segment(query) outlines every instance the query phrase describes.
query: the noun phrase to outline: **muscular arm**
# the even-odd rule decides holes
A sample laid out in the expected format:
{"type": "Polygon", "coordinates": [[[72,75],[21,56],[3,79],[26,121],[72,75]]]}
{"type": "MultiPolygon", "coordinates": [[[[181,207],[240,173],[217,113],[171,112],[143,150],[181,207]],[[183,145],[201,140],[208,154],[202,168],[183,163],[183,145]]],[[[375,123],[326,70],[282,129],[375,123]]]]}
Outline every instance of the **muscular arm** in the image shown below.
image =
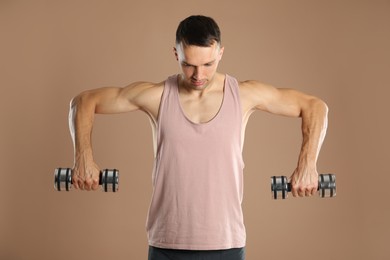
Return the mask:
{"type": "Polygon", "coordinates": [[[278,89],[271,86],[265,85],[255,81],[248,81],[241,84],[241,92],[243,95],[243,107],[249,112],[256,110],[261,110],[276,114],[285,116],[298,117],[302,118],[302,133],[303,139],[296,169],[291,176],[292,190],[293,196],[308,196],[316,193],[318,186],[318,174],[316,166],[319,153],[326,134],[327,124],[327,119],[328,107],[322,100],[316,97],[308,95],[298,91],[290,89],[278,89]]]}
{"type": "Polygon", "coordinates": [[[91,137],[95,114],[107,114],[120,113],[141,110],[145,111],[152,117],[157,116],[159,101],[160,84],[142,83],[134,83],[124,88],[110,87],[91,90],[80,93],[79,95],[72,99],[70,106],[69,119],[69,123],[70,131],[74,146],[74,156],[73,181],[76,188],[89,190],[98,188],[98,183],[100,170],[93,159],[91,137]]]}

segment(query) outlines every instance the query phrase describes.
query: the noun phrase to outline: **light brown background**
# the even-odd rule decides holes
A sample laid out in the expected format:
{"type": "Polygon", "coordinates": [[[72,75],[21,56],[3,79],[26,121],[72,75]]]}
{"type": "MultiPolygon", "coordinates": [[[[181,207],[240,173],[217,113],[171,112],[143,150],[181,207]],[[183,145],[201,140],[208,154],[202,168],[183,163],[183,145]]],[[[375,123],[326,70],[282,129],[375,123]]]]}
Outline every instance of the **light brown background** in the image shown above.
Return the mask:
{"type": "Polygon", "coordinates": [[[259,112],[252,117],[248,125],[244,151],[245,167],[245,197],[243,205],[248,236],[247,259],[389,259],[389,166],[389,125],[390,17],[390,1],[178,1],[33,1],[1,0],[0,5],[1,154],[0,193],[0,260],[147,259],[147,242],[144,226],[151,193],[152,148],[150,127],[147,117],[140,112],[118,115],[97,117],[93,136],[96,162],[103,168],[118,167],[121,172],[121,191],[115,194],[76,192],[58,193],[53,190],[53,171],[55,167],[73,165],[73,151],[67,123],[68,104],[71,98],[83,90],[104,86],[123,86],[138,80],[158,82],[180,71],[172,53],[175,32],[178,22],[193,13],[213,16],[221,27],[225,53],[220,70],[241,80],[256,79],[281,87],[291,87],[322,97],[330,107],[328,136],[322,150],[318,166],[320,171],[337,173],[338,198],[325,200],[317,198],[274,201],[270,200],[269,179],[271,175],[290,175],[295,167],[300,144],[300,120],[273,116],[259,112]]]}

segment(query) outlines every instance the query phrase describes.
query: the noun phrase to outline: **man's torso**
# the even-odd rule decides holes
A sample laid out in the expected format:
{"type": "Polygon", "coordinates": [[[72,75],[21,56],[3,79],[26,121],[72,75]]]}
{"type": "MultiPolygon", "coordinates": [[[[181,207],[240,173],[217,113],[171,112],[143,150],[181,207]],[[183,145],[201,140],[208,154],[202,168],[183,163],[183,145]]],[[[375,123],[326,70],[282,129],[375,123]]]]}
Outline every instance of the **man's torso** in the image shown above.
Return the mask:
{"type": "MultiPolygon", "coordinates": [[[[179,88],[179,93],[180,103],[187,118],[194,123],[203,123],[208,122],[213,119],[221,107],[223,101],[224,89],[225,75],[217,73],[216,76],[216,86],[212,91],[204,92],[203,94],[197,93],[192,93],[179,88]]],[[[162,94],[164,90],[165,81],[160,83],[151,85],[147,90],[147,91],[140,101],[141,110],[145,112],[149,117],[152,126],[153,136],[156,136],[156,128],[162,94]]],[[[239,82],[239,91],[242,111],[242,142],[244,142],[245,129],[250,116],[254,110],[254,106],[251,102],[250,93],[245,82],[239,82]]],[[[154,150],[156,153],[156,144],[154,139],[154,150]]]]}

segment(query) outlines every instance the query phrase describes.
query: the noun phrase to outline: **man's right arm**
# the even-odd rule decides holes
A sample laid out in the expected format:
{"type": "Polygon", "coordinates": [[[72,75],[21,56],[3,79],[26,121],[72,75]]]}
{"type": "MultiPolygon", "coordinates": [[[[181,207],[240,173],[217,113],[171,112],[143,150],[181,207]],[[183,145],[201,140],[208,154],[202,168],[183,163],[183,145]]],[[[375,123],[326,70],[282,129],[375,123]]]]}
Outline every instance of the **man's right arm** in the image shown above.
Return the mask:
{"type": "Polygon", "coordinates": [[[69,120],[69,126],[74,148],[74,153],[73,182],[75,188],[84,190],[97,190],[99,183],[99,178],[100,170],[94,161],[93,156],[91,138],[95,114],[108,114],[121,113],[139,110],[143,110],[153,117],[157,117],[160,98],[162,93],[162,83],[157,84],[147,83],[134,83],[124,88],[108,87],[85,91],[73,98],[70,105],[69,120]]]}

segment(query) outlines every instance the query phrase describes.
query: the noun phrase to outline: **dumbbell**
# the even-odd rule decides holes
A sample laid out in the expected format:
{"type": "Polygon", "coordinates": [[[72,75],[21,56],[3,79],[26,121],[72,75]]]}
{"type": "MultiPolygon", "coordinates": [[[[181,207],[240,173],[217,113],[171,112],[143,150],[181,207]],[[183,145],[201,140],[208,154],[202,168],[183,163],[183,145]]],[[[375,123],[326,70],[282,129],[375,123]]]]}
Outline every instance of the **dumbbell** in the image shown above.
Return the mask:
{"type": "MultiPolygon", "coordinates": [[[[102,188],[104,192],[117,192],[119,187],[119,171],[115,169],[105,169],[100,172],[99,180],[99,184],[102,188]]],[[[72,184],[72,168],[56,168],[54,172],[54,188],[58,191],[70,191],[72,184]]]]}
{"type": "MultiPolygon", "coordinates": [[[[271,179],[271,191],[273,199],[286,199],[289,191],[290,193],[292,188],[291,183],[287,182],[287,176],[272,176],[271,179]]],[[[335,197],[336,195],[336,178],[334,174],[319,174],[318,188],[320,198],[335,197]]]]}

